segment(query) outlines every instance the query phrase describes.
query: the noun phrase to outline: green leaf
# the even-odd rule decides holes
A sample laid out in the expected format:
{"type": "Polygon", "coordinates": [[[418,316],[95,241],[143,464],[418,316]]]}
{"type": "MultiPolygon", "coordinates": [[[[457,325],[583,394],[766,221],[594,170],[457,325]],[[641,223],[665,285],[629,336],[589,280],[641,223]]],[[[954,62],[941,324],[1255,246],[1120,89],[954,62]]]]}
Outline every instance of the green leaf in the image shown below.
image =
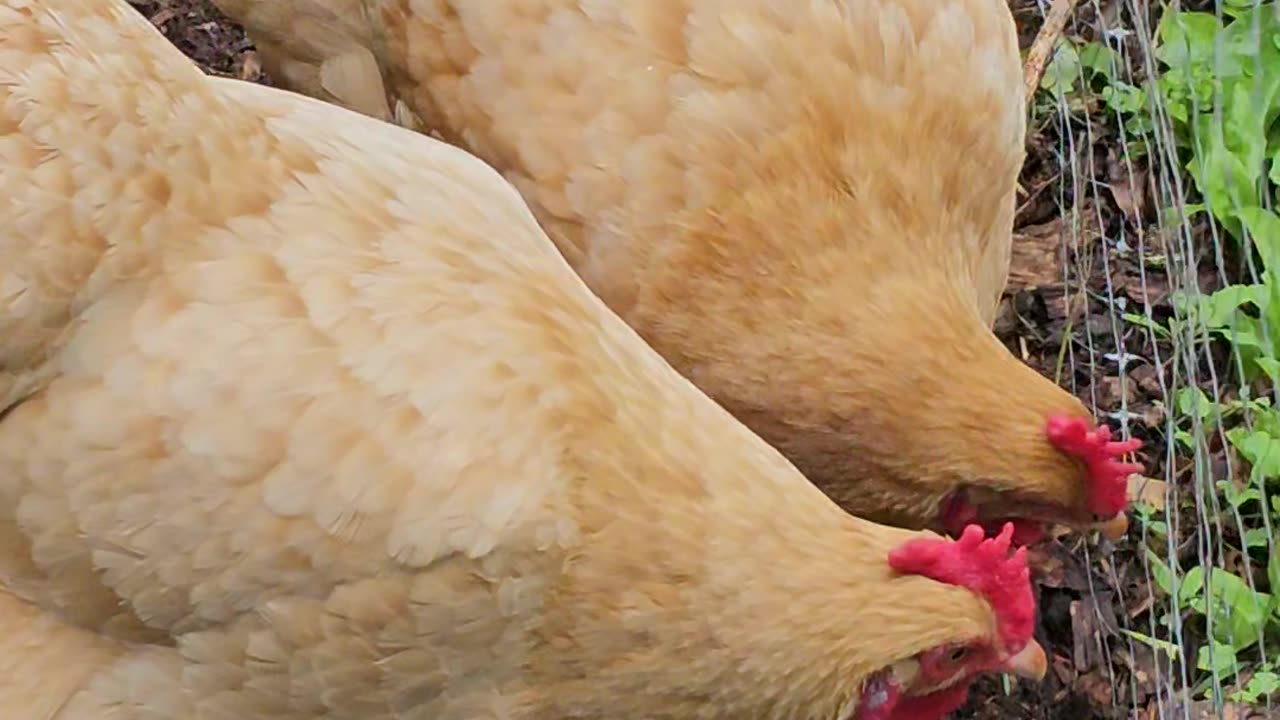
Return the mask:
{"type": "MultiPolygon", "coordinates": [[[[1187,82],[1174,73],[1167,73],[1159,76],[1154,83],[1164,101],[1166,109],[1171,118],[1177,123],[1178,129],[1184,131],[1189,123],[1191,110],[1189,106],[1189,99],[1190,91],[1187,82]]],[[[1180,136],[1181,141],[1186,139],[1180,136]]]]}
{"type": "MultiPolygon", "coordinates": [[[[1276,552],[1271,554],[1268,561],[1267,572],[1270,589],[1274,598],[1280,598],[1280,552],[1276,552]]],[[[1271,499],[1273,506],[1279,496],[1272,496],[1271,499]]]]}
{"type": "Polygon", "coordinates": [[[1180,210],[1177,206],[1162,208],[1159,214],[1161,228],[1166,228],[1180,227],[1184,222],[1189,223],[1206,210],[1202,203],[1188,203],[1183,205],[1180,210]]]}
{"type": "MultiPolygon", "coordinates": [[[[1280,361],[1270,357],[1259,357],[1254,359],[1255,364],[1262,370],[1273,383],[1280,382],[1280,361]]],[[[1277,332],[1280,333],[1280,328],[1277,328],[1277,332]]]]}
{"type": "Polygon", "coordinates": [[[1264,75],[1275,67],[1275,62],[1280,56],[1277,33],[1280,27],[1274,3],[1256,5],[1250,3],[1233,14],[1236,18],[1219,33],[1225,54],[1239,61],[1243,72],[1249,75],[1260,70],[1264,75]]]}
{"type": "MultiPolygon", "coordinates": [[[[1115,112],[1132,115],[1146,108],[1147,104],[1147,96],[1145,90],[1122,82],[1116,81],[1104,87],[1101,92],[1101,97],[1109,108],[1115,112]]],[[[1139,127],[1128,127],[1132,132],[1137,133],[1143,130],[1139,127]]]]}
{"type": "Polygon", "coordinates": [[[1228,440],[1252,464],[1251,478],[1260,484],[1268,479],[1280,477],[1280,441],[1264,430],[1256,429],[1251,431],[1244,427],[1235,427],[1226,432],[1228,440]]]}
{"type": "Polygon", "coordinates": [[[1243,689],[1232,694],[1230,698],[1234,701],[1250,704],[1255,704],[1264,698],[1270,696],[1280,690],[1280,675],[1270,671],[1260,671],[1255,673],[1245,685],[1243,689]]]}
{"type": "Polygon", "coordinates": [[[1253,4],[1253,0],[1224,0],[1221,4],[1224,15],[1233,18],[1237,17],[1251,9],[1253,4]]]}
{"type": "Polygon", "coordinates": [[[1204,571],[1203,567],[1195,567],[1188,571],[1179,587],[1178,608],[1182,609],[1190,606],[1192,602],[1199,598],[1203,589],[1204,571]]]}
{"type": "Polygon", "coordinates": [[[1236,488],[1234,484],[1230,481],[1219,481],[1217,484],[1225,500],[1234,508],[1238,509],[1249,501],[1254,500],[1261,501],[1261,495],[1257,489],[1250,487],[1241,490],[1236,488]]]}
{"type": "Polygon", "coordinates": [[[1249,402],[1248,406],[1253,413],[1254,428],[1265,432],[1272,437],[1280,437],[1280,413],[1268,406],[1271,398],[1260,398],[1249,402]]]}
{"type": "Polygon", "coordinates": [[[1157,639],[1137,632],[1121,628],[1120,632],[1125,635],[1156,650],[1163,651],[1170,659],[1177,659],[1180,655],[1180,648],[1175,644],[1170,642],[1157,639]]]}
{"type": "Polygon", "coordinates": [[[1245,549],[1258,548],[1265,548],[1269,546],[1269,535],[1266,528],[1252,528],[1244,532],[1242,539],[1245,549]]]}
{"type": "Polygon", "coordinates": [[[1156,31],[1160,43],[1153,53],[1157,59],[1174,69],[1184,69],[1196,66],[1212,66],[1215,38],[1222,28],[1214,14],[1199,12],[1165,12],[1156,31]]]}
{"type": "Polygon", "coordinates": [[[1151,550],[1146,550],[1149,565],[1153,580],[1162,592],[1167,596],[1173,597],[1173,573],[1169,566],[1151,550]]]}
{"type": "Polygon", "coordinates": [[[1197,418],[1205,420],[1213,416],[1214,404],[1200,388],[1193,386],[1179,389],[1175,395],[1175,404],[1180,414],[1184,416],[1197,418]]]}
{"type": "Polygon", "coordinates": [[[1179,429],[1175,429],[1174,434],[1176,439],[1188,449],[1194,449],[1196,445],[1195,437],[1188,431],[1179,429]]]}
{"type": "Polygon", "coordinates": [[[1116,69],[1123,66],[1118,54],[1110,48],[1099,43],[1094,42],[1083,45],[1078,52],[1078,60],[1079,64],[1094,74],[1112,81],[1116,69]]]}
{"type": "Polygon", "coordinates": [[[1212,658],[1209,645],[1200,647],[1197,658],[1197,667],[1202,670],[1211,671],[1217,678],[1225,678],[1234,674],[1239,666],[1236,657],[1236,650],[1231,645],[1214,641],[1212,645],[1212,658]]]}
{"type": "Polygon", "coordinates": [[[1139,315],[1134,313],[1124,313],[1122,317],[1129,323],[1145,328],[1151,331],[1159,338],[1168,338],[1170,335],[1169,330],[1154,320],[1143,315],[1139,315]]]}
{"type": "Polygon", "coordinates": [[[1222,119],[1223,143],[1239,160],[1242,166],[1246,168],[1255,182],[1261,177],[1266,156],[1267,137],[1266,116],[1273,99],[1274,88],[1267,88],[1267,94],[1259,95],[1248,81],[1229,82],[1223,96],[1222,119]]]}
{"type": "Polygon", "coordinates": [[[1242,228],[1237,214],[1242,208],[1260,206],[1257,183],[1262,173],[1261,163],[1254,165],[1229,147],[1223,129],[1215,124],[1212,114],[1203,114],[1194,121],[1194,154],[1187,167],[1211,212],[1233,236],[1240,237],[1242,228]]]}
{"type": "Polygon", "coordinates": [[[1261,327],[1256,319],[1245,316],[1240,316],[1235,319],[1234,327],[1225,327],[1220,329],[1218,333],[1232,344],[1241,354],[1246,364],[1252,364],[1256,359],[1258,355],[1267,351],[1269,347],[1264,338],[1261,327]]]}
{"type": "Polygon", "coordinates": [[[1240,210],[1238,214],[1251,235],[1266,268],[1280,268],[1280,218],[1274,212],[1258,207],[1247,207],[1240,210]]]}
{"type": "Polygon", "coordinates": [[[1080,77],[1081,67],[1079,55],[1071,42],[1063,41],[1058,45],[1050,62],[1046,67],[1039,87],[1050,91],[1057,95],[1063,95],[1069,93],[1074,89],[1076,80],[1080,77]]]}
{"type": "Polygon", "coordinates": [[[1257,642],[1269,616],[1271,595],[1251,590],[1243,578],[1220,568],[1213,568],[1209,573],[1209,581],[1206,586],[1209,604],[1208,613],[1213,620],[1213,635],[1218,641],[1231,644],[1237,649],[1246,649],[1257,642]]]}
{"type": "Polygon", "coordinates": [[[1220,289],[1209,295],[1198,294],[1190,295],[1179,295],[1177,302],[1185,313],[1212,329],[1230,328],[1233,324],[1240,327],[1239,309],[1248,303],[1262,309],[1269,305],[1268,287],[1260,285],[1233,285],[1220,289]]]}

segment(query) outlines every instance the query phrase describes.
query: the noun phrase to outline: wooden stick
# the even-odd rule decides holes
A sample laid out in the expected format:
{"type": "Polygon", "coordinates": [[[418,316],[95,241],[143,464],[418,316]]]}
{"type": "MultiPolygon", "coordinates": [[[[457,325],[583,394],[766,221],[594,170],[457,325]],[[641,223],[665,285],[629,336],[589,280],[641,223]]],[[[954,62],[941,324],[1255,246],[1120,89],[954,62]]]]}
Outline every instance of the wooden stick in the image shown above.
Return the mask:
{"type": "Polygon", "coordinates": [[[1063,34],[1067,23],[1079,0],[1054,0],[1043,25],[1028,52],[1024,65],[1025,99],[1028,104],[1032,101],[1041,81],[1047,64],[1054,51],[1054,47],[1063,34]]]}

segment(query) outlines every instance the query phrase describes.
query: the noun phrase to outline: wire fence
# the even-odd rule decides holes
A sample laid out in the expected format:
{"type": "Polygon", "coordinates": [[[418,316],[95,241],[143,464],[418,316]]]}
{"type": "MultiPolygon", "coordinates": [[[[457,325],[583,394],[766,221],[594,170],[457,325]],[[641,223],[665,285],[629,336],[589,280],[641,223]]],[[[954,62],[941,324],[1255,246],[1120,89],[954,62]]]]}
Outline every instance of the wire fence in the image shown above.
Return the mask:
{"type": "MultiPolygon", "coordinates": [[[[1067,295],[1083,297],[1084,314],[1105,318],[1106,333],[1067,332],[1063,341],[1066,377],[1116,378],[1119,391],[1102,399],[1097,382],[1076,390],[1123,429],[1146,437],[1150,475],[1131,538],[1130,572],[1118,561],[1100,563],[1120,608],[1118,633],[1097,635],[1115,707],[1135,718],[1271,718],[1280,667],[1269,654],[1280,639],[1280,561],[1276,557],[1273,511],[1280,507],[1280,425],[1275,407],[1277,282],[1268,271],[1269,260],[1280,259],[1280,218],[1273,209],[1280,164],[1273,124],[1280,107],[1280,19],[1274,2],[1149,3],[1143,0],[1093,0],[1077,6],[1071,30],[1059,41],[1032,108],[1033,126],[1053,139],[1052,153],[1061,172],[1054,191],[1062,222],[1063,284],[1067,295]]],[[[1123,561],[1128,548],[1100,549],[1123,561]]]]}

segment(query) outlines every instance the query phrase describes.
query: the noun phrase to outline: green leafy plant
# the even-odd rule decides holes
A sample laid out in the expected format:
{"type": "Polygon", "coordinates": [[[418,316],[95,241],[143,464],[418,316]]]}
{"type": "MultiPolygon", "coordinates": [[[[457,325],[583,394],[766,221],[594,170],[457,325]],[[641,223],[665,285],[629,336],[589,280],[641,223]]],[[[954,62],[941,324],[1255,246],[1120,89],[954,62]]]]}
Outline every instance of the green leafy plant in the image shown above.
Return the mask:
{"type": "Polygon", "coordinates": [[[1131,84],[1121,79],[1119,71],[1124,65],[1123,60],[1115,50],[1103,44],[1095,42],[1076,44],[1070,41],[1063,41],[1056,48],[1053,56],[1046,67],[1040,86],[1048,95],[1048,101],[1055,103],[1065,100],[1076,110],[1082,103],[1081,92],[1087,88],[1095,93],[1110,111],[1126,116],[1126,129],[1132,134],[1150,130],[1150,115],[1145,112],[1148,102],[1146,89],[1131,84]]]}
{"type": "MultiPolygon", "coordinates": [[[[1160,71],[1137,88],[1116,90],[1153,103],[1116,103],[1111,109],[1140,121],[1143,113],[1163,113],[1146,119],[1169,127],[1196,194],[1173,221],[1186,222],[1206,215],[1226,232],[1230,250],[1256,273],[1211,294],[1174,293],[1174,318],[1163,324],[1133,314],[1125,317],[1163,338],[1199,336],[1230,346],[1241,381],[1227,400],[1213,400],[1198,388],[1183,388],[1174,395],[1175,441],[1182,451],[1194,453],[1206,448],[1208,439],[1219,431],[1248,467],[1248,477],[1208,479],[1218,499],[1211,511],[1234,555],[1242,560],[1229,570],[1220,566],[1181,568],[1177,559],[1165,557],[1164,548],[1178,546],[1180,538],[1169,538],[1169,524],[1155,510],[1141,509],[1137,516],[1155,542],[1147,557],[1154,583],[1169,600],[1167,613],[1156,619],[1157,626],[1171,629],[1176,622],[1192,628],[1197,691],[1208,696],[1215,685],[1225,688],[1226,700],[1257,704],[1280,692],[1280,667],[1270,662],[1261,649],[1274,650],[1280,642],[1280,552],[1275,552],[1272,517],[1280,517],[1280,412],[1268,398],[1280,373],[1280,219],[1272,208],[1280,195],[1280,3],[1255,4],[1249,0],[1225,0],[1221,20],[1212,13],[1165,10],[1157,27],[1155,55],[1160,71]]],[[[1156,638],[1132,632],[1131,636],[1178,659],[1180,648],[1156,638]]],[[[1077,75],[1089,77],[1085,64],[1076,51],[1077,75]]],[[[1102,81],[1114,85],[1116,79],[1108,74],[1102,81]]]]}
{"type": "Polygon", "coordinates": [[[1210,13],[1166,11],[1157,30],[1158,44],[1154,54],[1165,69],[1154,81],[1187,159],[1186,168],[1212,217],[1225,228],[1260,270],[1258,282],[1229,286],[1208,296],[1174,298],[1181,316],[1234,345],[1249,380],[1264,373],[1273,383],[1280,374],[1280,334],[1268,330],[1280,327],[1280,283],[1274,275],[1280,270],[1280,219],[1270,207],[1280,186],[1280,135],[1275,122],[1280,113],[1280,19],[1275,2],[1256,7],[1239,0],[1225,5],[1226,24],[1210,13]]]}

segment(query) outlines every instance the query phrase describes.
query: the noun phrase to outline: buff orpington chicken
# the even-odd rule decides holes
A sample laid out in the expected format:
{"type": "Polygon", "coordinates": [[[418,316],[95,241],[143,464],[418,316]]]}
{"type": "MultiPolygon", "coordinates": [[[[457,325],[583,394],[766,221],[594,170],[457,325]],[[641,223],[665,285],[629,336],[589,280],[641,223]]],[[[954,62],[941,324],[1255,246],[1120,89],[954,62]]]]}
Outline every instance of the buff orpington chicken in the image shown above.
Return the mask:
{"type": "Polygon", "coordinates": [[[957,706],[980,672],[1043,676],[1046,655],[1032,637],[1034,607],[1024,550],[1011,551],[1012,528],[990,540],[976,524],[959,542],[849,517],[772,448],[676,372],[575,276],[513,187],[478,159],[444,143],[298,94],[204,75],[130,7],[110,0],[0,0],[0,371],[0,702],[5,720],[340,720],[616,718],[826,718],[935,720],[957,706]]]}
{"type": "MultiPolygon", "coordinates": [[[[334,48],[364,43],[379,65],[340,75],[350,95],[362,88],[386,88],[388,107],[411,109],[408,119],[480,155],[516,184],[553,240],[589,286],[681,372],[779,449],[844,508],[884,522],[957,532],[972,521],[994,528],[1012,518],[1019,543],[1038,539],[1046,521],[1124,532],[1127,476],[1139,467],[1121,460],[1139,441],[1114,442],[1075,398],[1013,357],[989,330],[1009,269],[1016,178],[1024,155],[1023,79],[1012,17],[1002,0],[360,0],[360,19],[334,48]]],[[[339,64],[344,52],[316,52],[326,41],[295,20],[328,10],[349,17],[345,0],[212,0],[262,42],[264,66],[339,64]]]]}

